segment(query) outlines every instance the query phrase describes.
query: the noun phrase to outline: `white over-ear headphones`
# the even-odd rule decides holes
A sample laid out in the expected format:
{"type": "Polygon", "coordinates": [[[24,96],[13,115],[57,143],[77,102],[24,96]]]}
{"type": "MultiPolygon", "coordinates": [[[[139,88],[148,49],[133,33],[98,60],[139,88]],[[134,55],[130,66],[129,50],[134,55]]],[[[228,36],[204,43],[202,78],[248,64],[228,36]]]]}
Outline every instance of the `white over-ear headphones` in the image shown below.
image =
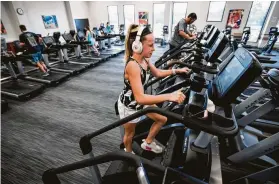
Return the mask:
{"type": "Polygon", "coordinates": [[[137,32],[137,35],[135,40],[132,44],[132,48],[133,52],[140,54],[142,52],[143,48],[141,41],[140,42],[141,35],[145,27],[143,26],[139,26],[139,28],[137,32]]]}

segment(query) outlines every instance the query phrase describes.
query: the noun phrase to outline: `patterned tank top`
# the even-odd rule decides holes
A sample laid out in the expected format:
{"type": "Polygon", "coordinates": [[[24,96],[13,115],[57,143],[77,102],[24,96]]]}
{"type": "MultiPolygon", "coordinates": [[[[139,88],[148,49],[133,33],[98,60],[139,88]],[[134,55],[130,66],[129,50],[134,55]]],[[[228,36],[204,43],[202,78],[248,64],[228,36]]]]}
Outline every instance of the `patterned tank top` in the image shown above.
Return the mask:
{"type": "MultiPolygon", "coordinates": [[[[143,108],[144,105],[141,105],[136,102],[129,80],[125,79],[125,69],[124,71],[124,88],[120,95],[120,99],[121,103],[122,103],[127,107],[131,109],[138,110],[144,109],[143,108]]],[[[147,82],[147,73],[148,69],[150,68],[147,68],[147,70],[143,69],[143,67],[134,59],[130,57],[125,66],[126,69],[127,64],[131,61],[135,61],[139,66],[141,70],[141,80],[143,87],[147,82]]],[[[144,60],[147,62],[145,59],[144,60]]]]}

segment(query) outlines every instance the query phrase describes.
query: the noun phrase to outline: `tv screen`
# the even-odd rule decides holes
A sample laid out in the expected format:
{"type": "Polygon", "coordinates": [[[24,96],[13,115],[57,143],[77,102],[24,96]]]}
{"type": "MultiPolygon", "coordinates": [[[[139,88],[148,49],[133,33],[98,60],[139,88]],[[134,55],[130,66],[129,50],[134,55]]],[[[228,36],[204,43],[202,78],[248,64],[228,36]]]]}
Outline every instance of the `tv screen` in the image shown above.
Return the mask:
{"type": "Polygon", "coordinates": [[[72,36],[69,34],[65,34],[64,37],[66,41],[71,41],[72,40],[72,36]]]}
{"type": "MultiPolygon", "coordinates": [[[[221,96],[225,96],[224,95],[232,86],[235,82],[241,75],[244,71],[243,70],[245,69],[240,62],[236,57],[233,57],[231,61],[229,63],[224,69],[218,77],[218,84],[219,94],[221,94],[221,96]]],[[[233,86],[236,87],[238,86],[233,86]]]]}
{"type": "Polygon", "coordinates": [[[89,20],[87,19],[75,19],[75,23],[77,32],[80,31],[81,31],[87,26],[89,26],[89,20]]]}
{"type": "Polygon", "coordinates": [[[52,44],[53,43],[53,39],[50,37],[44,37],[43,39],[46,45],[47,44],[52,44]]]}

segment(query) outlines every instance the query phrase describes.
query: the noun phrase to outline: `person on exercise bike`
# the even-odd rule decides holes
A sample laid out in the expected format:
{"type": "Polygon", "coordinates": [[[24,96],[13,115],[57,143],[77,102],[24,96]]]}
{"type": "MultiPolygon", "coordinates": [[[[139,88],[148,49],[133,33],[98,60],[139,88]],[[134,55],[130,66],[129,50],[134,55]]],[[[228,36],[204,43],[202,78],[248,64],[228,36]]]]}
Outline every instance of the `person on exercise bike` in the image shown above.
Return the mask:
{"type": "Polygon", "coordinates": [[[41,38],[36,34],[32,32],[27,31],[26,26],[24,25],[20,25],[19,27],[22,33],[19,36],[20,45],[26,48],[29,54],[31,54],[32,58],[32,60],[39,68],[44,74],[44,76],[49,76],[48,69],[44,63],[41,51],[42,51],[41,42],[42,44],[42,38],[41,38]]]}
{"type": "MultiPolygon", "coordinates": [[[[188,68],[175,69],[169,70],[161,70],[156,68],[148,58],[151,57],[154,50],[154,36],[148,27],[143,27],[133,24],[131,24],[128,30],[125,42],[125,63],[126,63],[124,71],[124,88],[119,96],[118,103],[118,111],[121,119],[149,106],[155,106],[155,104],[167,101],[182,103],[185,99],[184,95],[180,90],[169,94],[157,95],[158,96],[144,94],[144,86],[146,83],[148,69],[156,77],[161,78],[178,73],[185,73],[190,72],[188,68]]],[[[164,149],[155,143],[154,139],[163,125],[167,122],[167,118],[161,115],[154,113],[150,113],[146,115],[154,121],[154,122],[150,129],[148,136],[141,145],[142,149],[160,154],[164,149]]],[[[136,123],[142,120],[144,116],[124,124],[124,128],[125,132],[123,140],[126,152],[132,152],[132,140],[135,133],[136,123]]]]}

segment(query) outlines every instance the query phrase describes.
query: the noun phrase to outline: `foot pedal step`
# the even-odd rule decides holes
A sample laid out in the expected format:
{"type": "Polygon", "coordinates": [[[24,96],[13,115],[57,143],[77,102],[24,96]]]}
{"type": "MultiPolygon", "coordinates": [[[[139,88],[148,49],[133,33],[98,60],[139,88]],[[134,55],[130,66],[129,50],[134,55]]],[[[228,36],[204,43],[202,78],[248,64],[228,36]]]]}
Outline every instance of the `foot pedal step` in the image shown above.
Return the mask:
{"type": "MultiPolygon", "coordinates": [[[[182,151],[184,136],[185,130],[183,129],[177,129],[173,131],[167,143],[161,164],[164,166],[168,167],[172,166],[171,167],[179,166],[178,165],[180,161],[178,160],[183,160],[183,155],[182,151]]],[[[183,163],[182,161],[181,163],[183,163]]]]}

